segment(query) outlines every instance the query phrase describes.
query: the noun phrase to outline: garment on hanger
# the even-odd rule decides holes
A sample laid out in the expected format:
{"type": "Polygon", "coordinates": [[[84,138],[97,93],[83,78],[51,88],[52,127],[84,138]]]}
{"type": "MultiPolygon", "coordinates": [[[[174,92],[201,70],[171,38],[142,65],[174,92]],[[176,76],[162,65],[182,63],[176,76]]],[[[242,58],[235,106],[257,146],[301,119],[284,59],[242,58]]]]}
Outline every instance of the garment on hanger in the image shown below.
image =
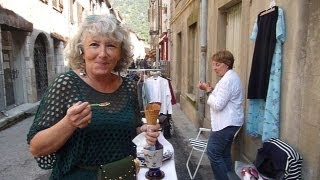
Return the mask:
{"type": "Polygon", "coordinates": [[[174,105],[177,103],[177,100],[176,100],[174,92],[172,86],[171,81],[172,80],[164,75],[161,75],[161,77],[166,78],[164,79],[168,80],[169,87],[171,95],[171,104],[174,105]]]}
{"type": "Polygon", "coordinates": [[[140,111],[144,111],[144,108],[142,96],[143,92],[142,94],[143,85],[143,81],[139,80],[137,83],[137,89],[138,97],[139,109],[140,111]]]}
{"type": "Polygon", "coordinates": [[[161,74],[161,72],[159,71],[150,71],[150,75],[154,78],[156,78],[160,76],[161,74]]]}
{"type": "Polygon", "coordinates": [[[169,85],[167,79],[163,78],[160,76],[157,77],[151,76],[149,78],[144,81],[143,96],[144,101],[144,105],[154,102],[160,102],[161,106],[160,113],[167,114],[172,114],[171,94],[170,91],[169,85]]]}
{"type": "Polygon", "coordinates": [[[270,5],[269,9],[267,9],[259,13],[259,16],[262,16],[271,12],[275,10],[276,10],[275,2],[274,4],[273,2],[275,1],[271,1],[270,4],[270,5]]]}
{"type": "MultiPolygon", "coordinates": [[[[284,13],[281,8],[277,8],[278,14],[275,33],[276,38],[276,42],[274,52],[272,56],[272,64],[271,64],[269,80],[266,99],[249,99],[248,104],[247,127],[247,134],[254,136],[261,136],[263,141],[267,140],[271,138],[278,138],[279,136],[280,107],[281,91],[281,81],[282,59],[282,45],[285,40],[285,26],[284,13]]],[[[260,28],[257,24],[257,22],[255,22],[253,30],[250,39],[256,40],[258,35],[258,31],[260,31],[260,28]]]]}
{"type": "Polygon", "coordinates": [[[257,23],[256,23],[258,30],[255,43],[254,52],[253,56],[248,88],[248,99],[266,99],[269,80],[270,72],[276,41],[276,25],[278,17],[278,7],[275,7],[275,10],[267,14],[260,16],[261,12],[259,14],[257,18],[257,23]]]}
{"type": "Polygon", "coordinates": [[[148,78],[147,72],[152,71],[156,72],[157,71],[161,69],[134,69],[130,68],[126,70],[129,72],[127,77],[132,80],[136,81],[137,83],[137,91],[138,95],[139,109],[140,111],[144,111],[144,108],[147,103],[143,98],[144,94],[143,89],[144,80],[148,78]],[[129,76],[133,74],[135,75],[133,76],[129,76]]]}
{"type": "Polygon", "coordinates": [[[171,80],[166,78],[168,81],[169,86],[172,99],[171,97],[171,104],[174,105],[177,103],[174,93],[171,82],[171,80]]]}

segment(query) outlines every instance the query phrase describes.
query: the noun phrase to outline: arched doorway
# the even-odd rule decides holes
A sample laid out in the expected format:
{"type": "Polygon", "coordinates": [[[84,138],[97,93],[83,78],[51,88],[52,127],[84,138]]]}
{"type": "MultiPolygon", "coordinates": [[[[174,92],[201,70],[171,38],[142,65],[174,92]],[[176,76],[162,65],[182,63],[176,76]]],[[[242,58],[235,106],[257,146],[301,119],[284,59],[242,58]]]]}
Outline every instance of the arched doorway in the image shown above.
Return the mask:
{"type": "Polygon", "coordinates": [[[15,81],[18,75],[18,70],[16,69],[14,65],[13,50],[14,45],[13,44],[12,35],[10,31],[3,31],[1,32],[2,50],[3,62],[4,80],[5,96],[6,98],[5,105],[7,108],[11,106],[15,105],[15,95],[14,91],[15,89],[15,81]]]}
{"type": "Polygon", "coordinates": [[[48,75],[47,68],[46,51],[45,40],[42,35],[39,35],[36,39],[34,47],[34,61],[35,69],[36,81],[37,95],[37,99],[40,100],[46,90],[48,86],[48,75]]]}

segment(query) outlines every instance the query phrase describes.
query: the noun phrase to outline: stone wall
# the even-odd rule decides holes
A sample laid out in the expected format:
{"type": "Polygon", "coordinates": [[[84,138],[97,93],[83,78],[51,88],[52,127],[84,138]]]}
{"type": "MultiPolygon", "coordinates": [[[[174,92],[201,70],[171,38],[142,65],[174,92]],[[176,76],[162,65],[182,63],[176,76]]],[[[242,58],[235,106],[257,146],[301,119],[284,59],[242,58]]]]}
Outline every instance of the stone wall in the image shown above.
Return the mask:
{"type": "MultiPolygon", "coordinates": [[[[300,153],[304,157],[303,170],[303,179],[317,179],[320,175],[320,140],[320,94],[320,63],[319,59],[320,55],[320,0],[301,1],[277,0],[277,5],[283,9],[285,14],[286,30],[286,40],[283,46],[282,82],[281,99],[280,138],[288,143],[300,153]]],[[[269,8],[269,1],[252,0],[248,1],[234,0],[208,0],[208,36],[207,61],[210,57],[210,55],[225,46],[225,33],[223,28],[225,20],[224,14],[228,8],[232,7],[236,4],[241,3],[242,10],[240,34],[241,34],[241,52],[239,60],[241,62],[239,72],[246,93],[251,67],[251,60],[253,55],[254,43],[249,40],[253,25],[259,12],[269,8]]],[[[172,82],[174,89],[181,89],[181,93],[184,100],[181,100],[181,107],[188,116],[196,124],[200,124],[197,118],[197,105],[187,100],[187,96],[184,94],[187,87],[187,66],[185,65],[188,54],[187,50],[188,44],[186,23],[188,15],[200,5],[199,1],[190,1],[174,1],[178,4],[172,4],[173,10],[171,21],[172,33],[171,41],[173,42],[171,49],[174,52],[172,56],[171,70],[172,82]],[[181,63],[177,64],[179,60],[176,53],[182,48],[181,63]],[[176,45],[179,32],[182,38],[180,46],[176,45]],[[176,75],[178,67],[181,67],[182,76],[176,75]],[[176,87],[180,80],[182,87],[176,87]]],[[[256,138],[246,135],[245,125],[239,138],[241,153],[243,158],[250,161],[254,161],[257,150],[261,145],[261,138],[256,138]]],[[[207,65],[207,78],[211,82],[215,82],[219,80],[210,69],[207,65]]],[[[208,106],[206,107],[206,117],[204,123],[208,127],[210,118],[208,106]]]]}

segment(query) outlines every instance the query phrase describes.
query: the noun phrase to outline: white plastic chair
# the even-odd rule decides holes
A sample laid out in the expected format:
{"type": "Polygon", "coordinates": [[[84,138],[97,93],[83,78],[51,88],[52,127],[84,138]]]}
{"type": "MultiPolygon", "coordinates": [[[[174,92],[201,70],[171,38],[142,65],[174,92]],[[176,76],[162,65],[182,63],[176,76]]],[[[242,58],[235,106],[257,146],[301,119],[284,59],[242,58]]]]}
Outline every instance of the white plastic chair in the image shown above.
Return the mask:
{"type": "MultiPolygon", "coordinates": [[[[199,131],[196,137],[197,138],[191,138],[190,137],[189,142],[192,147],[191,151],[188,158],[186,165],[189,175],[191,179],[194,179],[197,173],[204,155],[205,154],[207,149],[207,145],[208,139],[204,139],[204,137],[200,135],[204,132],[211,132],[211,129],[205,128],[199,128],[199,131]],[[189,166],[189,162],[191,158],[192,154],[194,150],[201,152],[201,156],[197,164],[197,166],[193,174],[192,173],[189,166]]],[[[240,127],[235,134],[233,139],[233,143],[238,135],[242,127],[240,127]]]]}
{"type": "Polygon", "coordinates": [[[205,154],[207,149],[207,145],[208,139],[204,139],[201,135],[202,132],[210,132],[211,130],[212,129],[204,128],[199,128],[199,131],[196,137],[197,138],[191,138],[190,137],[189,142],[192,147],[191,151],[189,155],[188,159],[186,163],[186,165],[189,175],[191,179],[194,179],[200,166],[202,160],[204,155],[205,154]],[[192,154],[194,150],[197,151],[201,152],[201,156],[197,164],[197,166],[194,172],[195,173],[192,173],[189,166],[189,162],[191,158],[192,154]]]}

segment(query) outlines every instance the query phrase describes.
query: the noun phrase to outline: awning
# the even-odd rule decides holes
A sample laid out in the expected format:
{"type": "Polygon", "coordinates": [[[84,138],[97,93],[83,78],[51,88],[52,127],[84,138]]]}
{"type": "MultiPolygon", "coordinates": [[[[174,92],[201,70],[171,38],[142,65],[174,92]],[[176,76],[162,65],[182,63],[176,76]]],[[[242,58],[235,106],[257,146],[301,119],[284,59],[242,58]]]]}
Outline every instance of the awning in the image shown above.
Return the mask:
{"type": "Polygon", "coordinates": [[[68,40],[63,36],[55,32],[53,32],[49,34],[51,35],[50,36],[58,40],[65,42],[68,40]]]}
{"type": "Polygon", "coordinates": [[[166,32],[162,33],[162,34],[159,38],[159,44],[163,42],[163,41],[167,42],[168,41],[167,32],[166,32]]]}
{"type": "Polygon", "coordinates": [[[151,49],[148,54],[150,58],[151,57],[155,57],[156,55],[156,49],[151,49]]]}
{"type": "Polygon", "coordinates": [[[32,32],[33,30],[33,24],[25,19],[14,12],[5,8],[3,8],[0,4],[0,21],[1,29],[8,30],[14,30],[32,32]]]}

